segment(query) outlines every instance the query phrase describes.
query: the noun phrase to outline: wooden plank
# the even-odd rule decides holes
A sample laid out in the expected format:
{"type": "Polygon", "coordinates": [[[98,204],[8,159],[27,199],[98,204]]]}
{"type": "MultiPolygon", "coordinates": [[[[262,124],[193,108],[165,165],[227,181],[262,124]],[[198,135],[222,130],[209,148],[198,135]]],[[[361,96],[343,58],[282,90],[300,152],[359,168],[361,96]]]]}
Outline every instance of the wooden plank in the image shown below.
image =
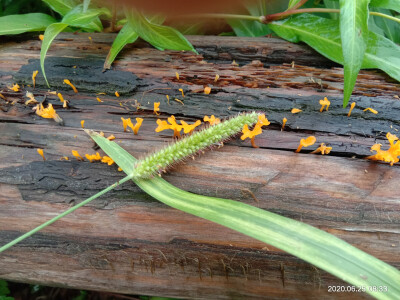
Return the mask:
{"type": "MultiPolygon", "coordinates": [[[[199,194],[235,199],[302,221],[332,233],[396,267],[400,267],[399,242],[400,204],[397,188],[398,168],[361,159],[370,154],[369,147],[377,141],[387,146],[384,136],[388,130],[395,134],[399,127],[399,85],[378,71],[361,71],[352,100],[358,103],[350,118],[341,106],[342,70],[303,45],[293,45],[277,39],[246,39],[214,37],[190,37],[201,56],[180,52],[155,50],[143,43],[127,47],[113,69],[119,72],[132,72],[137,78],[136,90],[119,98],[115,97],[112,85],[107,85],[107,89],[75,94],[59,81],[59,89],[70,102],[70,109],[63,109],[57,97],[47,93],[47,88],[39,87],[33,91],[39,101],[46,95],[64,121],[63,128],[51,120],[39,118],[25,104],[24,93],[6,91],[15,78],[28,81],[31,74],[19,70],[39,58],[40,40],[28,40],[18,43],[10,41],[0,46],[1,92],[8,100],[0,100],[0,206],[0,244],[5,243],[121,178],[115,167],[97,163],[58,160],[65,155],[71,157],[72,148],[83,153],[94,153],[93,144],[80,128],[80,120],[85,119],[85,127],[114,134],[123,147],[138,158],[172,141],[170,132],[155,133],[156,120],[174,114],[177,118],[192,121],[205,115],[230,116],[242,111],[254,110],[265,111],[272,124],[255,140],[260,149],[252,149],[249,142],[233,139],[224,147],[207,153],[172,170],[164,178],[180,188],[199,194]],[[310,150],[294,153],[300,139],[312,134],[333,147],[331,156],[307,155],[310,150]],[[138,136],[122,130],[120,117],[145,118],[138,136]],[[320,113],[318,100],[326,96],[332,101],[329,111],[320,113]],[[152,113],[154,101],[161,102],[161,117],[152,113]],[[44,148],[47,159],[44,163],[35,148],[44,148]],[[379,110],[378,115],[362,112],[367,106],[379,110]],[[213,87],[209,96],[202,93],[204,84],[213,87]],[[282,117],[289,118],[285,131],[280,130],[282,117]],[[301,114],[289,114],[293,106],[302,109],[301,114]],[[99,96],[103,102],[96,101],[96,91],[108,94],[99,96]],[[175,97],[184,101],[185,106],[175,101],[175,97]],[[234,58],[240,66],[230,65],[234,58]],[[215,74],[221,78],[215,83],[215,74]]],[[[12,280],[96,290],[190,298],[209,298],[218,294],[220,299],[241,298],[292,298],[305,299],[336,298],[340,295],[327,292],[328,285],[344,285],[342,281],[280,250],[224,228],[167,207],[143,193],[133,184],[125,184],[0,255],[0,277],[12,280]]],[[[79,69],[88,57],[99,61],[105,57],[114,36],[107,34],[95,35],[91,44],[87,34],[61,34],[49,51],[48,67],[57,70],[57,58],[64,62],[66,57],[75,57],[79,69]]],[[[361,294],[351,294],[355,299],[368,297],[361,294]]],[[[90,89],[90,82],[83,80],[81,85],[90,89]]],[[[77,74],[71,81],[83,79],[77,74]]],[[[95,69],[93,77],[102,71],[95,69]]]]}

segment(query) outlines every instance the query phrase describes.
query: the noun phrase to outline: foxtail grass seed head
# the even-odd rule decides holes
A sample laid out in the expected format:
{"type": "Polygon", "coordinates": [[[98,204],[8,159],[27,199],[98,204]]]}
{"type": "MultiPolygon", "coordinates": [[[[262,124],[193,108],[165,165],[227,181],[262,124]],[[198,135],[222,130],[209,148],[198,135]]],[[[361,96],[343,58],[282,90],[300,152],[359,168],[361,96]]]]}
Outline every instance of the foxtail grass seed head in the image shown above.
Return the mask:
{"type": "Polygon", "coordinates": [[[168,146],[161,150],[138,161],[136,166],[133,172],[133,176],[137,178],[149,178],[166,169],[175,163],[192,156],[201,151],[203,151],[226,140],[241,131],[244,125],[253,126],[258,120],[259,113],[254,112],[241,114],[224,122],[215,125],[186,137],[175,143],[168,146]]]}

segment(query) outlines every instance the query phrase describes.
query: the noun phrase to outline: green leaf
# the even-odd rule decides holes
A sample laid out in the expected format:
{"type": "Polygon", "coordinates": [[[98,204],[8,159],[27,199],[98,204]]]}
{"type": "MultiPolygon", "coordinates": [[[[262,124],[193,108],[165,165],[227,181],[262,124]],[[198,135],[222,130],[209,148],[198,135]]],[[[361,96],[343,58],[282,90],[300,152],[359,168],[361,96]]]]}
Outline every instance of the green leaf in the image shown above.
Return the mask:
{"type": "Polygon", "coordinates": [[[75,0],[41,0],[43,1],[50,6],[50,8],[57,12],[58,13],[63,16],[65,15],[76,6],[79,4],[79,1],[75,0]]]}
{"type": "MultiPolygon", "coordinates": [[[[341,45],[339,26],[338,21],[324,18],[308,14],[300,14],[284,20],[273,22],[269,24],[270,28],[279,36],[289,41],[297,43],[303,41],[320,53],[329,59],[338,63],[343,64],[344,62],[341,45]]],[[[361,68],[370,69],[380,69],[398,81],[400,81],[400,47],[383,36],[370,32],[368,38],[366,50],[361,68]]]]}
{"type": "Polygon", "coordinates": [[[110,69],[113,62],[118,54],[123,48],[127,44],[135,42],[139,36],[138,35],[134,30],[131,25],[130,23],[126,23],[120,31],[117,36],[114,40],[109,52],[106,58],[104,65],[104,69],[110,69]]]}
{"type": "Polygon", "coordinates": [[[142,14],[132,9],[127,15],[128,22],[130,23],[135,32],[137,32],[141,38],[145,40],[151,44],[155,47],[161,50],[167,49],[176,50],[189,50],[197,53],[189,41],[178,31],[170,27],[155,24],[146,19],[142,14]]]}
{"type": "Polygon", "coordinates": [[[8,288],[8,284],[7,281],[3,280],[0,279],[0,296],[5,296],[9,295],[10,291],[8,288]]]}
{"type": "MultiPolygon", "coordinates": [[[[392,41],[396,43],[400,43],[400,23],[395,22],[386,18],[385,18],[378,16],[370,16],[371,23],[370,21],[369,23],[369,27],[372,24],[378,27],[379,28],[373,27],[374,28],[375,28],[374,32],[384,35],[389,39],[392,41]]],[[[391,16],[393,16],[392,12],[389,10],[384,9],[380,8],[371,8],[371,11],[375,11],[381,13],[391,16]]]]}
{"type": "MultiPolygon", "coordinates": [[[[267,25],[263,24],[258,21],[245,20],[239,19],[231,19],[227,18],[226,21],[231,27],[237,36],[241,36],[254,37],[264,36],[270,34],[271,32],[267,25]]],[[[262,16],[267,14],[267,7],[265,1],[260,0],[254,1],[245,5],[245,6],[249,13],[253,16],[262,16]]]]}
{"type": "MultiPolygon", "coordinates": [[[[178,189],[161,178],[156,177],[148,180],[133,180],[139,187],[154,198],[172,207],[222,225],[264,242],[296,256],[322,269],[355,286],[386,286],[389,290],[384,293],[366,289],[367,293],[379,299],[400,299],[400,273],[397,269],[354,247],[339,238],[311,226],[240,202],[224,199],[197,195],[178,189]]],[[[126,174],[131,174],[137,160],[117,144],[93,132],[89,132],[92,138],[116,163],[126,174]]]]}
{"type": "Polygon", "coordinates": [[[103,28],[101,23],[97,22],[99,16],[104,14],[110,18],[111,14],[107,8],[87,9],[85,13],[83,5],[78,5],[66,14],[62,20],[61,23],[67,24],[71,26],[83,28],[90,29],[101,32],[103,28]]]}
{"type": "Polygon", "coordinates": [[[41,49],[40,58],[40,63],[42,72],[48,87],[50,87],[45,74],[44,63],[47,52],[52,42],[58,34],[68,27],[68,24],[60,23],[54,23],[47,27],[46,31],[45,31],[41,49]]]}
{"type": "Polygon", "coordinates": [[[301,1],[302,0],[290,0],[288,6],[288,10],[291,9],[301,1]]]}
{"type": "Polygon", "coordinates": [[[374,7],[378,7],[382,8],[391,9],[396,11],[400,13],[400,1],[398,0],[371,0],[371,1],[370,5],[374,7]]]}
{"type": "Polygon", "coordinates": [[[84,13],[88,10],[91,0],[84,0],[83,3],[83,11],[84,13]]]}
{"type": "Polygon", "coordinates": [[[40,13],[29,13],[31,14],[11,15],[0,17],[0,35],[7,35],[25,33],[23,32],[40,31],[45,30],[45,28],[51,24],[56,22],[56,20],[50,16],[46,14],[40,13]]]}
{"type": "Polygon", "coordinates": [[[344,88],[343,107],[346,107],[351,96],[354,86],[363,61],[366,48],[366,41],[368,38],[368,6],[369,0],[359,0],[355,1],[343,0],[339,0],[340,8],[340,28],[342,45],[342,49],[344,60],[344,88]]]}

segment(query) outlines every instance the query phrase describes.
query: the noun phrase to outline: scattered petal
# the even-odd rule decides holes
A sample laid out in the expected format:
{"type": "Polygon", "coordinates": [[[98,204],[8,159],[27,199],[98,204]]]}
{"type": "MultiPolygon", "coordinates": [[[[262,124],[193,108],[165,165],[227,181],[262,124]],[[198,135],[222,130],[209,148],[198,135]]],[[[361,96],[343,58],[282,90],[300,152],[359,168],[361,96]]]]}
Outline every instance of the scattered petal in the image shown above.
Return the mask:
{"type": "Polygon", "coordinates": [[[4,99],[5,101],[6,99],[6,97],[0,93],[0,98],[4,99]]]}
{"type": "Polygon", "coordinates": [[[294,107],[291,111],[292,114],[296,114],[297,113],[302,112],[302,110],[295,108],[294,107]]]}
{"type": "Polygon", "coordinates": [[[37,104],[38,102],[34,97],[33,93],[32,93],[28,91],[26,93],[26,97],[27,97],[30,99],[26,101],[25,104],[26,105],[33,104],[37,104]]]}
{"type": "Polygon", "coordinates": [[[330,101],[326,98],[328,97],[324,97],[324,99],[319,100],[319,102],[321,106],[321,107],[320,111],[321,113],[326,106],[326,110],[327,112],[330,105],[330,101]]]}
{"type": "Polygon", "coordinates": [[[119,95],[118,91],[115,91],[115,95],[116,97],[120,97],[120,93],[119,95]]]}
{"type": "Polygon", "coordinates": [[[141,127],[143,120],[143,118],[136,118],[136,122],[135,126],[131,127],[135,135],[137,135],[140,127],[141,127]]]}
{"type": "Polygon", "coordinates": [[[351,115],[351,113],[354,108],[356,104],[356,102],[352,102],[350,106],[349,112],[348,112],[347,116],[350,117],[351,115]]]}
{"type": "Polygon", "coordinates": [[[169,95],[166,95],[168,105],[170,105],[169,101],[170,101],[169,95]]]}
{"type": "Polygon", "coordinates": [[[100,102],[104,102],[98,97],[96,97],[97,101],[100,102]]]}
{"type": "Polygon", "coordinates": [[[66,79],[65,78],[63,82],[71,87],[75,93],[78,93],[78,91],[74,85],[69,81],[71,80],[66,79]]]}
{"type": "Polygon", "coordinates": [[[36,81],[36,77],[39,71],[37,70],[35,71],[34,71],[32,75],[33,87],[35,88],[36,81]]]}
{"type": "Polygon", "coordinates": [[[122,116],[121,119],[123,123],[124,132],[126,132],[127,127],[130,126],[128,127],[133,127],[133,125],[130,118],[126,119],[125,120],[122,116]]]}
{"type": "Polygon", "coordinates": [[[178,90],[182,93],[182,97],[185,97],[184,93],[182,88],[181,88],[178,90]]]}
{"type": "Polygon", "coordinates": [[[107,156],[103,156],[103,159],[102,157],[101,162],[106,163],[109,165],[112,165],[114,162],[111,158],[107,156]]]}
{"type": "Polygon", "coordinates": [[[213,116],[212,114],[211,117],[205,116],[203,120],[205,121],[203,122],[209,122],[210,125],[215,125],[220,123],[220,119],[219,118],[215,118],[214,114],[213,116]]]}
{"type": "Polygon", "coordinates": [[[301,139],[300,142],[300,143],[296,151],[294,152],[300,152],[301,148],[303,147],[307,147],[312,145],[316,142],[316,138],[314,136],[310,136],[305,139],[301,139]]]}
{"type": "Polygon", "coordinates": [[[111,141],[115,139],[115,136],[113,135],[111,135],[106,138],[110,141],[111,141]]]}
{"type": "Polygon", "coordinates": [[[321,153],[322,155],[329,154],[332,149],[332,147],[328,147],[323,143],[321,143],[319,147],[315,150],[310,153],[314,154],[317,153],[321,153]]]}
{"type": "Polygon", "coordinates": [[[217,74],[215,76],[214,82],[217,82],[220,76],[217,74]]]}
{"type": "Polygon", "coordinates": [[[84,126],[85,120],[81,120],[80,124],[81,122],[81,127],[84,128],[84,126]]]}
{"type": "Polygon", "coordinates": [[[44,36],[45,35],[41,34],[40,33],[39,38],[42,42],[44,38],[44,36]]]}
{"type": "Polygon", "coordinates": [[[186,134],[190,133],[189,134],[193,132],[195,128],[201,124],[201,120],[197,120],[195,123],[191,124],[186,123],[185,121],[181,120],[180,123],[181,123],[185,134],[186,134]]]}
{"type": "Polygon", "coordinates": [[[369,111],[374,114],[379,114],[377,113],[379,112],[374,109],[367,107],[369,108],[367,108],[362,111],[366,112],[364,111],[369,111]]]}
{"type": "Polygon", "coordinates": [[[84,160],[82,156],[77,152],[79,151],[73,150],[72,151],[72,155],[78,160],[82,161],[84,160]]]}
{"type": "Polygon", "coordinates": [[[92,44],[93,42],[92,37],[90,36],[88,36],[88,40],[89,39],[92,44]]]}
{"type": "Polygon", "coordinates": [[[61,93],[57,93],[57,95],[61,102],[64,103],[65,100],[64,99],[61,93]]]}
{"type": "Polygon", "coordinates": [[[46,160],[44,154],[44,150],[40,148],[38,148],[37,151],[40,156],[42,156],[42,157],[44,161],[46,160]]]}
{"type": "Polygon", "coordinates": [[[85,157],[92,163],[94,161],[98,161],[102,159],[102,158],[98,152],[95,152],[97,153],[92,155],[86,154],[85,153],[85,157]]]}
{"type": "Polygon", "coordinates": [[[157,112],[160,111],[159,105],[160,107],[160,102],[154,102],[154,113],[157,115],[161,115],[157,112]]]}
{"type": "Polygon", "coordinates": [[[66,156],[64,156],[60,158],[60,160],[64,160],[68,161],[70,159],[66,156]]]}
{"type": "Polygon", "coordinates": [[[43,104],[39,103],[36,107],[33,108],[36,110],[36,114],[43,118],[50,118],[54,119],[57,123],[61,123],[63,122],[62,120],[56,112],[53,107],[52,104],[48,104],[48,108],[44,108],[43,104]]]}
{"type": "Polygon", "coordinates": [[[179,73],[177,72],[175,73],[177,80],[179,80],[179,73]]]}
{"type": "Polygon", "coordinates": [[[18,92],[20,88],[21,87],[17,84],[13,84],[13,86],[12,87],[8,87],[9,89],[15,92],[18,92]]]}
{"type": "Polygon", "coordinates": [[[287,122],[287,118],[285,116],[282,121],[282,125],[281,130],[283,131],[287,122]]]}
{"type": "Polygon", "coordinates": [[[210,94],[211,90],[211,87],[207,86],[204,88],[204,94],[210,94]]]}
{"type": "Polygon", "coordinates": [[[183,105],[184,105],[183,101],[179,99],[175,98],[173,99],[178,102],[183,105]]]}

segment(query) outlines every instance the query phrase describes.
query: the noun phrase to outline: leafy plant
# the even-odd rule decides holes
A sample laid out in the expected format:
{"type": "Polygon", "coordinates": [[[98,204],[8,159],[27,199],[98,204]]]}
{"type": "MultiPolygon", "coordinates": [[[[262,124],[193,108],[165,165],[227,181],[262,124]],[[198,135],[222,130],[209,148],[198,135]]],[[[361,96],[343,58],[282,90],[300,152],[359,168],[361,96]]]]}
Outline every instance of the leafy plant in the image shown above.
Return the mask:
{"type": "Polygon", "coordinates": [[[7,281],[3,280],[0,280],[0,300],[15,300],[13,299],[15,298],[7,296],[10,294],[10,290],[9,290],[7,281]]]}

